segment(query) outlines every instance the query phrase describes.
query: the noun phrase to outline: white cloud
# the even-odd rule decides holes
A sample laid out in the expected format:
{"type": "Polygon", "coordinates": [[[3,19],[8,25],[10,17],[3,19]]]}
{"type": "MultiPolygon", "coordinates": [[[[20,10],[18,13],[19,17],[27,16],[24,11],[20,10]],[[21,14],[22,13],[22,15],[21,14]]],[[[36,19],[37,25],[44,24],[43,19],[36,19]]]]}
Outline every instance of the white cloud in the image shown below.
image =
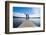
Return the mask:
{"type": "MultiPolygon", "coordinates": [[[[14,13],[13,16],[22,17],[26,17],[26,15],[22,13],[14,13]]],[[[33,14],[32,16],[30,13],[29,17],[40,17],[40,15],[33,14]]]]}
{"type": "Polygon", "coordinates": [[[32,14],[28,15],[31,17],[40,17],[40,9],[38,8],[33,8],[32,10],[32,14]]]}
{"type": "MultiPolygon", "coordinates": [[[[40,17],[40,9],[38,8],[33,8],[32,13],[33,14],[29,14],[29,17],[40,17]]],[[[13,15],[14,16],[21,17],[25,17],[27,16],[23,13],[18,13],[14,12],[13,15]]]]}
{"type": "Polygon", "coordinates": [[[13,16],[22,17],[26,17],[25,14],[21,13],[14,13],[13,16]]]}
{"type": "Polygon", "coordinates": [[[40,17],[40,15],[34,15],[36,14],[32,15],[29,15],[29,17],[40,17]]]}
{"type": "Polygon", "coordinates": [[[38,8],[33,8],[32,10],[32,14],[36,15],[40,14],[40,9],[38,8]]]}

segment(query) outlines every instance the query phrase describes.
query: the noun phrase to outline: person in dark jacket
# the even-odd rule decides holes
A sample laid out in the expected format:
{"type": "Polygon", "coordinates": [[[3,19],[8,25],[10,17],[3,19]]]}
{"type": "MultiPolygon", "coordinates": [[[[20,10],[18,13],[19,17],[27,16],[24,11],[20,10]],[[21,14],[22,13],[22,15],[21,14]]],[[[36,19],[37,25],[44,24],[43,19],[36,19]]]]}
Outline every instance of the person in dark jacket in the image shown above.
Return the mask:
{"type": "Polygon", "coordinates": [[[29,18],[29,14],[26,14],[26,20],[30,19],[29,18]]]}

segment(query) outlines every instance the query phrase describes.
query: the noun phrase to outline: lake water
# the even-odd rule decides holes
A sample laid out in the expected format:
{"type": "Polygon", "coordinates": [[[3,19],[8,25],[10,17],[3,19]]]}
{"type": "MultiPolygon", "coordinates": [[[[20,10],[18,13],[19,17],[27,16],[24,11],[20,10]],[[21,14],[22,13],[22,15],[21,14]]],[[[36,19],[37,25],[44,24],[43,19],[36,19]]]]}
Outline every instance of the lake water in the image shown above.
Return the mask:
{"type": "MultiPolygon", "coordinates": [[[[19,28],[19,27],[26,19],[27,18],[21,17],[22,18],[19,17],[17,18],[13,18],[13,28],[19,28]]],[[[28,20],[33,22],[34,25],[35,23],[35,27],[40,27],[40,17],[32,17],[34,18],[29,18],[28,20]]],[[[28,25],[27,24],[27,26],[28,26],[28,25]]]]}

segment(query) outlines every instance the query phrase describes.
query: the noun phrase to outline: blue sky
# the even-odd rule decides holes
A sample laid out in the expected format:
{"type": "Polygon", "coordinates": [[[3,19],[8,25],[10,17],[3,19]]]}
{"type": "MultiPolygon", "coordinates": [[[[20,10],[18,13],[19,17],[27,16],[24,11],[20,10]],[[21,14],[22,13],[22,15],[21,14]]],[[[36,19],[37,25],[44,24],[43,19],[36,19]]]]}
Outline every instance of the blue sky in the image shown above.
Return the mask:
{"type": "Polygon", "coordinates": [[[32,16],[40,16],[40,8],[34,7],[13,7],[13,14],[14,16],[18,16],[25,17],[26,12],[28,15],[29,13],[30,18],[32,16]]]}
{"type": "Polygon", "coordinates": [[[32,12],[32,8],[26,7],[13,7],[13,12],[16,13],[28,13],[29,14],[30,13],[31,14],[32,12]]]}

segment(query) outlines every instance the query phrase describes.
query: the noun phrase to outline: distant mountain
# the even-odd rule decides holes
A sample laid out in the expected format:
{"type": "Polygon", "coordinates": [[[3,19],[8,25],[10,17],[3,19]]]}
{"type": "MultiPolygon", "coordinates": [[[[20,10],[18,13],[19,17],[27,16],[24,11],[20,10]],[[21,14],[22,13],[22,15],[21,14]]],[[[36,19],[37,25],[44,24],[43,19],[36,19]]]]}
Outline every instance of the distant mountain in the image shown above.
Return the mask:
{"type": "MultiPolygon", "coordinates": [[[[29,17],[29,19],[39,19],[41,17],[29,17]]],[[[21,17],[13,16],[13,18],[27,18],[25,17],[21,17]]]]}
{"type": "Polygon", "coordinates": [[[13,18],[27,18],[25,17],[21,17],[13,16],[13,18]]]}

